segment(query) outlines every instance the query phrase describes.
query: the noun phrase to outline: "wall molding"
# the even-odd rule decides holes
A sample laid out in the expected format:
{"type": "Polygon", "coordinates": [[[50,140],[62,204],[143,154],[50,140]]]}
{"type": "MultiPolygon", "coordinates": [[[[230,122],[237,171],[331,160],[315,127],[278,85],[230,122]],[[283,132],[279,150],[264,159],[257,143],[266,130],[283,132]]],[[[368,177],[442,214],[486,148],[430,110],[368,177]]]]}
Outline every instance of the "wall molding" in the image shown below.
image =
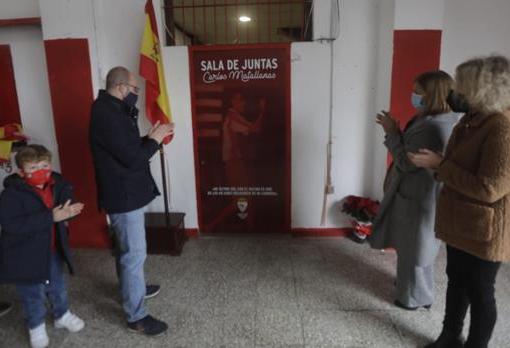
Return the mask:
{"type": "Polygon", "coordinates": [[[184,230],[187,237],[195,239],[200,237],[200,233],[198,228],[185,228],[185,230],[184,230]]]}
{"type": "Polygon", "coordinates": [[[293,228],[291,231],[292,236],[297,237],[345,237],[349,234],[352,229],[345,227],[343,228],[293,228]]]}
{"type": "Polygon", "coordinates": [[[41,17],[28,17],[26,18],[2,19],[0,19],[0,27],[24,26],[41,26],[41,17]]]}
{"type": "MultiPolygon", "coordinates": [[[[344,237],[348,236],[352,229],[347,227],[343,228],[292,228],[290,233],[292,237],[344,237]]],[[[199,238],[203,235],[198,228],[186,228],[185,231],[186,235],[190,238],[199,238]]],[[[209,234],[204,234],[207,236],[214,236],[214,232],[209,234]]],[[[264,234],[262,233],[259,235],[264,236],[264,234]]]]}

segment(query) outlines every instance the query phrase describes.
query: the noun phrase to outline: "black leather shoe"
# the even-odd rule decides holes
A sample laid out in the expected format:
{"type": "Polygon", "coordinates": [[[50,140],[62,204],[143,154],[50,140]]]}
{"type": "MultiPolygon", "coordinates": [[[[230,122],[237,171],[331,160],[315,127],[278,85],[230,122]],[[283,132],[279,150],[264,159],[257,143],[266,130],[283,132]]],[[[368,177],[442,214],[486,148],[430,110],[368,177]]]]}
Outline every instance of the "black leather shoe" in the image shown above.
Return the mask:
{"type": "Polygon", "coordinates": [[[424,347],[425,348],[460,348],[464,347],[464,344],[462,340],[459,336],[454,335],[447,331],[443,331],[435,342],[429,344],[424,347]]]}
{"type": "Polygon", "coordinates": [[[0,317],[5,315],[11,311],[12,307],[12,303],[6,302],[0,302],[0,317]]]}
{"type": "Polygon", "coordinates": [[[159,336],[165,333],[168,329],[168,325],[164,322],[156,319],[149,315],[135,322],[129,323],[127,325],[130,331],[154,337],[159,336]]]}
{"type": "Polygon", "coordinates": [[[158,295],[161,289],[159,285],[146,285],[146,294],[144,297],[144,299],[149,299],[154,297],[158,295]]]}

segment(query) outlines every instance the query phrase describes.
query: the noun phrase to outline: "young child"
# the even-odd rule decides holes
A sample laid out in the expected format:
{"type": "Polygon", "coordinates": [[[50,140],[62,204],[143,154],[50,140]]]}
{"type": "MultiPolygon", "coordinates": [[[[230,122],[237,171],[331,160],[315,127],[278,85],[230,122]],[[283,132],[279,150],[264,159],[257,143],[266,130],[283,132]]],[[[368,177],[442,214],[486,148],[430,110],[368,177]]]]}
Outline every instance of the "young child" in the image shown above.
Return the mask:
{"type": "Polygon", "coordinates": [[[7,177],[4,182],[5,189],[0,195],[0,224],[2,228],[0,239],[0,281],[15,284],[17,293],[22,303],[30,337],[31,346],[36,348],[49,346],[49,339],[45,328],[46,310],[46,300],[50,302],[56,328],[64,328],[72,332],[79,332],[84,326],[84,321],[69,311],[66,287],[64,282],[63,263],[67,264],[69,271],[73,273],[68,242],[68,233],[66,221],[80,214],[84,206],[82,203],[72,203],[72,188],[60,174],[51,171],[51,153],[42,145],[29,145],[19,150],[14,159],[20,172],[7,177]]]}

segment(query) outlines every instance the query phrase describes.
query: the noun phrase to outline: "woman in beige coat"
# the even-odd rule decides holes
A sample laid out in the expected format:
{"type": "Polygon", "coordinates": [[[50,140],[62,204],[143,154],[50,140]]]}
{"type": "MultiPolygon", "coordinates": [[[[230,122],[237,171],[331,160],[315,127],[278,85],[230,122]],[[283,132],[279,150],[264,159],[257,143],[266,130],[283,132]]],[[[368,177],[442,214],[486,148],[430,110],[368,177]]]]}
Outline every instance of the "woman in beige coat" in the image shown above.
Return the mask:
{"type": "Polygon", "coordinates": [[[450,347],[483,348],[488,346],[497,317],[494,284],[501,262],[510,260],[510,61],[504,57],[494,56],[486,58],[469,60],[456,68],[456,98],[450,98],[453,111],[462,108],[469,110],[454,129],[443,157],[427,148],[407,155],[416,166],[435,169],[437,180],[444,184],[438,201],[436,217],[436,236],[447,243],[447,267],[448,283],[445,314],[442,332],[438,339],[426,348],[450,347]],[[464,318],[469,306],[471,306],[471,320],[468,338],[464,346],[461,337],[464,318]]]}

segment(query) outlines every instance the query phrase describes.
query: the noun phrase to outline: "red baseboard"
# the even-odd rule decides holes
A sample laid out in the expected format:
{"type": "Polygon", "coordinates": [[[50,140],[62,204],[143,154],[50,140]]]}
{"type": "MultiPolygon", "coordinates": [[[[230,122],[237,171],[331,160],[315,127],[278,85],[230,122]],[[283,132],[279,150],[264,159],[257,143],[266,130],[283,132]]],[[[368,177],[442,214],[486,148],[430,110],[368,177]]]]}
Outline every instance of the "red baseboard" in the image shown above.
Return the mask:
{"type": "MultiPolygon", "coordinates": [[[[293,228],[291,231],[291,235],[294,237],[345,237],[350,233],[352,229],[347,227],[345,228],[293,228]]],[[[186,235],[190,238],[199,238],[201,234],[198,228],[192,228],[190,229],[185,229],[186,235]]]]}
{"type": "Polygon", "coordinates": [[[185,229],[186,236],[190,238],[198,238],[200,235],[198,228],[192,228],[190,229],[185,229]]]}
{"type": "Polygon", "coordinates": [[[351,229],[349,228],[293,228],[291,232],[294,237],[345,237],[350,233],[351,229]]]}

